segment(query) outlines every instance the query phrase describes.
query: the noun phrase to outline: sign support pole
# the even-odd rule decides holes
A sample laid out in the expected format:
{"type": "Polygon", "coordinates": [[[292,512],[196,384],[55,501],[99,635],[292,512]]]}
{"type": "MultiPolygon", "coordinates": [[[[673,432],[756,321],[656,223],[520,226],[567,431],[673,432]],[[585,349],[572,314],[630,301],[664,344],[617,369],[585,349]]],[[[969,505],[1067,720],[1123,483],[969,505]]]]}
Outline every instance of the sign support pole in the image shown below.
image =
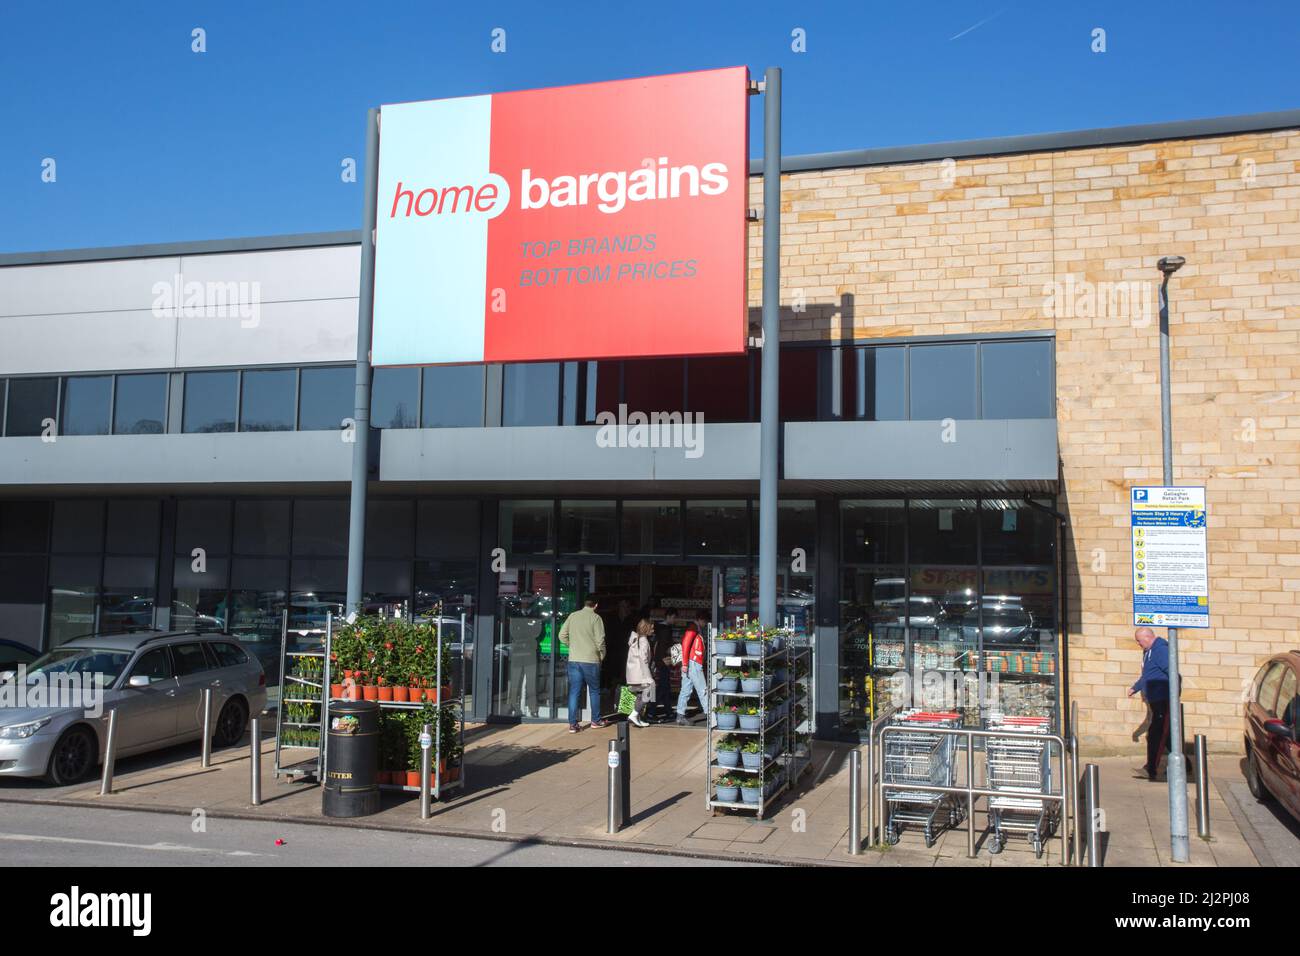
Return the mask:
{"type": "Polygon", "coordinates": [[[357,610],[362,600],[365,526],[367,506],[370,425],[370,346],[372,335],[375,253],[376,203],[379,144],[379,109],[369,108],[367,122],[360,279],[357,330],[357,350],[354,409],[352,474],[351,479],[345,616],[357,610]]]}
{"type": "Polygon", "coordinates": [[[765,72],[764,97],[762,321],[763,343],[761,362],[759,541],[759,618],[762,626],[775,626],[777,622],[777,542],[779,457],[780,449],[779,395],[780,306],[781,100],[781,68],[769,67],[765,72]]]}
{"type": "MultiPolygon", "coordinates": [[[[1186,769],[1183,748],[1183,732],[1177,627],[1168,627],[1170,702],[1170,753],[1167,766],[1171,835],[1171,855],[1174,862],[1185,863],[1189,858],[1189,829],[1186,769]]],[[[1170,349],[1168,297],[1168,283],[1170,273],[1166,272],[1160,290],[1159,309],[1163,484],[1170,487],[1174,484],[1173,469],[1171,418],[1170,349]]]]}

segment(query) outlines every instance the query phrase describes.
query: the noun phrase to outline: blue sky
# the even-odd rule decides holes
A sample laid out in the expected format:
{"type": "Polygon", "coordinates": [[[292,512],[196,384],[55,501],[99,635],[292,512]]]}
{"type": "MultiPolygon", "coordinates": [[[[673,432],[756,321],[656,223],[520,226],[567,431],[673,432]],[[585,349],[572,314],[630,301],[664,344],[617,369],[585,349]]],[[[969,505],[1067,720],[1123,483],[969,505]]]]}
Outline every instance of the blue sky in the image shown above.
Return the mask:
{"type": "MultiPolygon", "coordinates": [[[[57,4],[6,0],[0,17],[0,251],[54,249],[357,228],[362,186],[339,179],[342,158],[364,156],[364,112],[368,105],[734,65],[783,66],[786,154],[942,141],[1300,108],[1300,5],[1291,0],[1234,3],[1191,0],[1177,4],[1027,0],[957,0],[772,3],[694,2],[488,3],[243,0],[57,4]],[[191,29],[206,30],[207,53],[191,52],[191,29]],[[506,53],[491,52],[491,30],[506,30],[506,53]],[[57,182],[41,182],[42,160],[56,160],[57,182]],[[806,53],[791,50],[794,29],[806,31],[806,53]],[[1096,28],[1105,30],[1105,53],[1091,51],[1096,28]]],[[[750,144],[761,151],[761,114],[755,97],[750,144]]]]}

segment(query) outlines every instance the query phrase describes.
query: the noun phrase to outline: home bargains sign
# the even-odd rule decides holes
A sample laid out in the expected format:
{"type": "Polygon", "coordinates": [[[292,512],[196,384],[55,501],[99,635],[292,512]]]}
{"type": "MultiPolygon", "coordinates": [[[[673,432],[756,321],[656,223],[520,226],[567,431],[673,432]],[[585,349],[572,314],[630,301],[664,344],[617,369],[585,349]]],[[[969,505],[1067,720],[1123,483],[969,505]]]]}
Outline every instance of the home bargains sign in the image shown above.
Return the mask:
{"type": "Polygon", "coordinates": [[[746,238],[748,117],[748,70],[741,68],[386,106],[381,111],[372,356],[373,365],[411,365],[739,353],[746,345],[746,238]]]}

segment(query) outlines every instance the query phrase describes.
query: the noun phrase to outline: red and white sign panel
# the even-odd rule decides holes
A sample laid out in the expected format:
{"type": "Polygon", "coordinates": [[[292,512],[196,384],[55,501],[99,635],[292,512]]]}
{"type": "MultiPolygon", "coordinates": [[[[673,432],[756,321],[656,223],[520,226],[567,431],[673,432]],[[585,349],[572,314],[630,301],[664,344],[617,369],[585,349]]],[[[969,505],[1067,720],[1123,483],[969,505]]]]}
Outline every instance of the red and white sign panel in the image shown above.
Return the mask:
{"type": "Polygon", "coordinates": [[[746,225],[748,166],[748,72],[738,68],[387,106],[381,111],[372,364],[411,365],[742,353],[746,345],[746,225]]]}

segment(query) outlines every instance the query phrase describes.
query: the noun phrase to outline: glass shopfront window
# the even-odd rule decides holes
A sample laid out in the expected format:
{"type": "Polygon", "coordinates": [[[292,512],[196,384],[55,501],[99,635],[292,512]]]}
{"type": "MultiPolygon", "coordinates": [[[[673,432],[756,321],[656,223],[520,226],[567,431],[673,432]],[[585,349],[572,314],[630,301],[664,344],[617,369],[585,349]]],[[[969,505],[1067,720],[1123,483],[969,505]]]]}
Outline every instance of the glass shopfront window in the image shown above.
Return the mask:
{"type": "Polygon", "coordinates": [[[1055,398],[1053,392],[1053,344],[1049,339],[982,343],[981,348],[981,369],[982,415],[985,419],[1050,418],[1055,417],[1055,398]]]}
{"type": "Polygon", "coordinates": [[[110,430],[110,408],[112,401],[112,376],[98,376],[73,377],[63,380],[62,420],[60,433],[64,435],[108,435],[110,430]]]}
{"type": "Polygon", "coordinates": [[[682,553],[682,523],[681,502],[677,500],[625,500],[622,505],[621,529],[623,553],[627,555],[645,555],[676,556],[682,553]]]}
{"type": "Polygon", "coordinates": [[[840,597],[840,663],[839,708],[841,726],[848,731],[862,730],[890,704],[903,705],[908,701],[906,638],[906,583],[903,569],[886,567],[873,569],[850,568],[843,570],[840,597]]]}
{"type": "Polygon", "coordinates": [[[183,432],[190,433],[235,432],[239,374],[235,372],[190,372],[184,376],[183,432]]]}
{"type": "Polygon", "coordinates": [[[897,421],[907,419],[906,406],[905,372],[906,350],[901,347],[845,347],[840,355],[842,375],[841,417],[846,420],[867,421],[897,421]]]}
{"type": "Polygon", "coordinates": [[[342,430],[345,420],[352,418],[355,411],[355,380],[356,372],[353,366],[305,368],[300,373],[298,424],[299,430],[342,430]]]}
{"type": "Polygon", "coordinates": [[[502,426],[534,426],[555,425],[559,423],[560,376],[561,366],[557,363],[539,363],[535,364],[506,364],[503,369],[502,426]]]}
{"type": "Polygon", "coordinates": [[[749,522],[747,502],[743,500],[696,500],[687,502],[685,528],[687,555],[748,555],[748,528],[749,522]]]}
{"type": "Polygon", "coordinates": [[[423,372],[422,427],[481,427],[484,421],[485,371],[482,365],[427,367],[423,372]]]}
{"type": "Polygon", "coordinates": [[[976,343],[915,346],[910,348],[910,419],[914,421],[941,420],[945,419],[966,420],[979,418],[976,382],[976,343]]]}
{"type": "Polygon", "coordinates": [[[504,548],[509,560],[516,555],[554,554],[555,549],[555,535],[553,502],[547,499],[534,501],[502,501],[500,507],[500,529],[504,548]]]}
{"type": "Polygon", "coordinates": [[[420,368],[377,368],[372,371],[371,422],[373,427],[381,429],[417,428],[420,399],[420,368]]]}
{"type": "Polygon", "coordinates": [[[909,538],[910,558],[915,563],[938,564],[975,564],[977,556],[977,537],[975,501],[970,499],[912,499],[909,504],[909,538]]]}
{"type": "Polygon", "coordinates": [[[614,555],[616,548],[617,534],[616,501],[565,500],[560,502],[561,542],[561,552],[568,555],[614,555]]]}
{"type": "Polygon", "coordinates": [[[242,374],[239,430],[244,432],[257,431],[291,431],[294,427],[297,380],[297,371],[292,369],[246,371],[242,374]]]}
{"type": "Polygon", "coordinates": [[[1049,499],[1035,500],[1036,507],[1020,499],[920,499],[841,501],[842,572],[840,586],[840,716],[844,728],[862,730],[886,702],[958,711],[967,726],[979,726],[993,713],[1046,716],[1057,722],[1058,656],[1057,594],[1054,503],[1049,499]]]}
{"type": "Polygon", "coordinates": [[[687,361],[687,401],[686,410],[702,415],[705,422],[746,422],[755,420],[757,413],[750,407],[751,391],[750,385],[751,365],[750,355],[694,358],[687,361]]]}
{"type": "Polygon", "coordinates": [[[168,378],[167,374],[133,374],[117,376],[115,388],[113,434],[161,434],[166,430],[168,378]]]}
{"type": "Polygon", "coordinates": [[[58,378],[14,378],[9,380],[5,435],[11,437],[32,437],[53,433],[52,423],[57,422],[57,414],[59,383],[58,378]]]}

